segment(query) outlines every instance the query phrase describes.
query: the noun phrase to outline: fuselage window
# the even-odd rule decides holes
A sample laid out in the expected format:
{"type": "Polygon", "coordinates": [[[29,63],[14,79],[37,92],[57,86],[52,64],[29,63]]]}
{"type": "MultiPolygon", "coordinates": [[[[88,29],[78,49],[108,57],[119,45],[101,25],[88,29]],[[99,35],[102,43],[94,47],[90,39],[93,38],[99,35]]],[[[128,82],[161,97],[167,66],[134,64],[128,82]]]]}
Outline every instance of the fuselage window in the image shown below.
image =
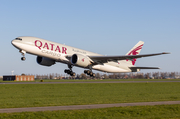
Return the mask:
{"type": "Polygon", "coordinates": [[[16,38],[16,40],[23,40],[20,38],[16,38]]]}

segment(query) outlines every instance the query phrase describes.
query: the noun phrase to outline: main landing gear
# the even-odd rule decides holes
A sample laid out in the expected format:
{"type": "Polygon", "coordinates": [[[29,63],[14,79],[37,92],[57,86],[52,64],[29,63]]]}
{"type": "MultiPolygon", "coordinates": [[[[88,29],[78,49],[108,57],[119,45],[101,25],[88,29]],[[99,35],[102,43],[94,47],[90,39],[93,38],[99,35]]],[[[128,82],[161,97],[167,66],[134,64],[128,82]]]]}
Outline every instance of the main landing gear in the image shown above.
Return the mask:
{"type": "Polygon", "coordinates": [[[24,56],[20,58],[22,59],[20,60],[24,61],[27,59],[25,57],[26,51],[22,50],[18,51],[24,56]]]}
{"type": "Polygon", "coordinates": [[[84,70],[84,73],[92,77],[95,77],[95,73],[92,72],[92,65],[89,65],[89,70],[84,70]]]}
{"type": "Polygon", "coordinates": [[[72,65],[68,65],[68,68],[70,69],[66,69],[63,71],[71,76],[75,76],[76,74],[76,73],[72,71],[72,65]]]}
{"type": "Polygon", "coordinates": [[[90,70],[84,70],[84,73],[91,76],[91,77],[95,77],[95,73],[94,73],[90,70]]]}

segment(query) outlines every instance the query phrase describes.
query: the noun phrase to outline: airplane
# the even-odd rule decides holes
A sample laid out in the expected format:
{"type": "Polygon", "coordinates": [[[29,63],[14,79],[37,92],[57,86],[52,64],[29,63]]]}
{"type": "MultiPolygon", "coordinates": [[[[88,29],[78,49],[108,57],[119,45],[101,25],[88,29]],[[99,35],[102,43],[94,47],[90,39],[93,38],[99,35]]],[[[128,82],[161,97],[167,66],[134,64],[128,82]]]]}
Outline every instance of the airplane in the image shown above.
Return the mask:
{"type": "Polygon", "coordinates": [[[47,66],[51,66],[55,64],[57,62],[64,63],[68,65],[68,69],[65,69],[64,72],[72,76],[74,76],[77,74],[72,70],[73,66],[75,66],[80,67],[89,70],[84,70],[84,73],[92,77],[95,77],[95,73],[93,73],[92,69],[96,70],[109,73],[114,73],[139,72],[141,68],[142,69],[159,69],[159,67],[139,67],[135,66],[135,65],[137,58],[147,57],[151,56],[155,56],[165,54],[170,54],[167,52],[157,53],[151,54],[147,54],[139,55],[140,52],[145,42],[141,41],[140,41],[125,55],[110,56],[106,56],[91,52],[80,49],[73,47],[57,43],[39,38],[35,37],[28,37],[24,36],[22,37],[18,37],[11,41],[12,45],[18,49],[19,49],[19,52],[24,56],[20,59],[23,61],[26,59],[25,56],[26,53],[30,54],[35,55],[37,56],[36,60],[39,65],[47,66]]]}

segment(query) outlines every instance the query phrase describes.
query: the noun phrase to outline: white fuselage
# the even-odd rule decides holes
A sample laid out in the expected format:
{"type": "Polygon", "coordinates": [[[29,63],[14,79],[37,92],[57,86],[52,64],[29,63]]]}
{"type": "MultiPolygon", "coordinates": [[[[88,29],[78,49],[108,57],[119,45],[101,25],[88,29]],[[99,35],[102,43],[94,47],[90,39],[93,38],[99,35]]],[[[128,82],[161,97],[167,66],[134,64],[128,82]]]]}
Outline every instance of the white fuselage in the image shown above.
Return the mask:
{"type": "MultiPolygon", "coordinates": [[[[42,39],[34,37],[17,37],[22,39],[23,40],[18,40],[16,39],[12,41],[12,44],[18,49],[27,53],[39,56],[44,57],[55,60],[57,62],[65,63],[67,64],[71,62],[70,60],[65,57],[67,56],[71,56],[74,54],[81,54],[85,56],[102,56],[102,55],[95,53],[72,47],[65,45],[42,39]]],[[[103,64],[93,65],[92,68],[93,69],[105,72],[115,72],[113,73],[122,72],[132,72],[131,69],[128,68],[134,66],[130,64],[125,61],[126,60],[120,60],[122,61],[115,62],[111,61],[103,64]]]]}

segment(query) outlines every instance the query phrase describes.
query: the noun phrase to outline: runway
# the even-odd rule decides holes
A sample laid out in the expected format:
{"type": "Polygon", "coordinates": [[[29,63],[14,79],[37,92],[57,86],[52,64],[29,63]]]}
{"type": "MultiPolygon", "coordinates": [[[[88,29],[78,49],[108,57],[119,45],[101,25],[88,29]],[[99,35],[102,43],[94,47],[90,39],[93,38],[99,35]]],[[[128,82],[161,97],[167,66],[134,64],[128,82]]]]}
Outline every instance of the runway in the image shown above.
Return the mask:
{"type": "Polygon", "coordinates": [[[32,112],[45,111],[49,111],[66,110],[73,110],[88,109],[105,108],[114,107],[118,107],[135,106],[141,106],[152,105],[150,106],[157,105],[167,105],[180,104],[180,101],[162,101],[160,102],[145,102],[129,103],[125,103],[109,104],[101,104],[85,105],[80,105],[64,106],[59,106],[43,107],[36,107],[20,108],[14,108],[0,109],[0,113],[5,113],[22,112],[32,112]]]}
{"type": "Polygon", "coordinates": [[[76,83],[74,84],[81,83],[151,83],[166,82],[180,82],[180,81],[75,81],[67,82],[69,81],[65,82],[0,82],[0,84],[71,84],[76,83]]]}

